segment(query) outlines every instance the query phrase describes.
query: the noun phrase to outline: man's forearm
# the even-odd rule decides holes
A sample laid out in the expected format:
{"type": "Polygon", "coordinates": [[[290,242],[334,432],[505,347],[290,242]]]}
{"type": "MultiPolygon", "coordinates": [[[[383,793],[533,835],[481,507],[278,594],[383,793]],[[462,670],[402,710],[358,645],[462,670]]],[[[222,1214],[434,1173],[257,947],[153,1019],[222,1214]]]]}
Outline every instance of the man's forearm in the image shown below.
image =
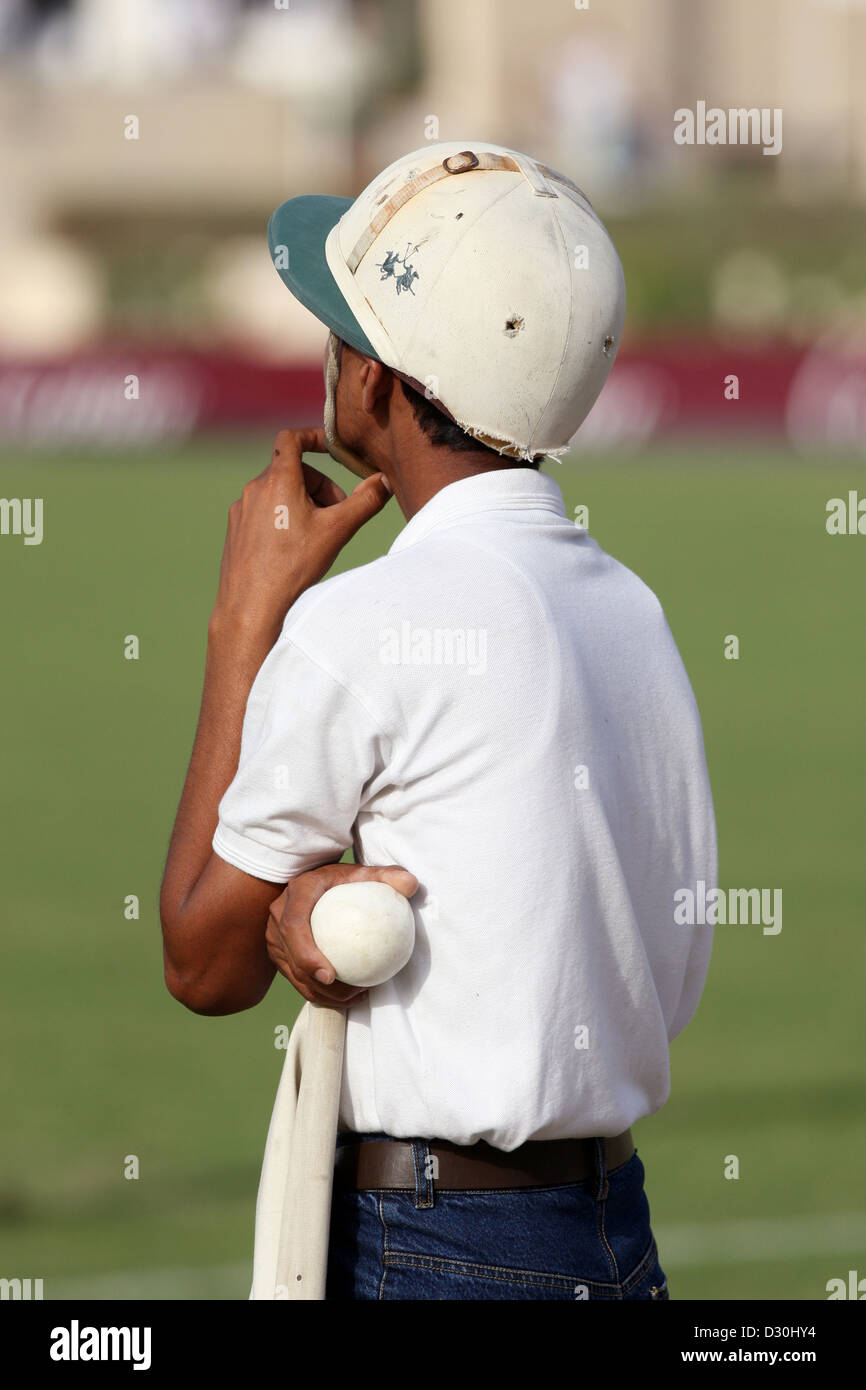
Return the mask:
{"type": "Polygon", "coordinates": [[[252,683],[271,646],[270,636],[243,630],[239,625],[212,618],[209,631],[202,705],[190,762],[170,842],[160,900],[166,960],[166,978],[173,993],[191,993],[216,959],[221,962],[220,974],[243,980],[254,990],[258,981],[263,995],[275,973],[268,957],[264,938],[268,905],[279,890],[263,882],[261,896],[261,939],[258,949],[242,927],[205,872],[212,857],[212,838],[218,822],[218,806],[237,769],[245,709],[252,683]]]}
{"type": "Polygon", "coordinates": [[[255,677],[270,648],[261,637],[248,638],[223,626],[213,618],[209,627],[204,685],[200,713],[192,753],[171,839],[163,883],[162,900],[169,911],[180,911],[210,857],[212,838],[216,828],[218,804],[237,771],[246,703],[255,677]]]}

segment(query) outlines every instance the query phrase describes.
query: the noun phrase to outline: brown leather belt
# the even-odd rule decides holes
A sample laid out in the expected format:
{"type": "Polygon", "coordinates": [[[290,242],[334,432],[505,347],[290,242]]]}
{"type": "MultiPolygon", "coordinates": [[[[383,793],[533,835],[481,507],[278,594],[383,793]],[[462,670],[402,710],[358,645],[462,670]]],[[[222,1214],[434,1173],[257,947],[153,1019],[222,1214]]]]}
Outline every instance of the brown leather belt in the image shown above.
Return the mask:
{"type": "MultiPolygon", "coordinates": [[[[567,1139],[546,1141],[529,1141],[511,1152],[499,1151],[482,1140],[471,1146],[460,1146],[439,1140],[426,1141],[434,1162],[427,1165],[436,1190],[479,1190],[561,1185],[589,1180],[599,1172],[596,1139],[567,1139]]],[[[425,1161],[422,1156],[417,1179],[412,1142],[396,1140],[371,1140],[345,1143],[335,1151],[334,1187],[353,1191],[382,1189],[412,1191],[425,1180],[425,1161]]],[[[606,1169],[610,1172],[626,1163],[636,1150],[629,1129],[619,1136],[604,1139],[606,1169]]]]}

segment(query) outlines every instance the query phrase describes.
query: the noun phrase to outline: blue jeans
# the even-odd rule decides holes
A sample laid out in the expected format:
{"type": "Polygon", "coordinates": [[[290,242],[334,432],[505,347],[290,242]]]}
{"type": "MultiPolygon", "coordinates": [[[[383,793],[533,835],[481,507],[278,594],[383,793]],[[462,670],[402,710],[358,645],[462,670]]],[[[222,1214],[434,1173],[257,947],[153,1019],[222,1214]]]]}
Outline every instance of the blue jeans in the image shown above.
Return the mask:
{"type": "MultiPolygon", "coordinates": [[[[660,1266],[644,1186],[644,1168],[637,1152],[623,1165],[606,1171],[603,1148],[599,1144],[597,1173],[591,1180],[547,1187],[441,1192],[429,1177],[429,1140],[411,1140],[415,1148],[415,1191],[333,1191],[326,1300],[628,1300],[669,1299],[666,1278],[660,1266]]],[[[346,1135],[354,1141],[390,1138],[387,1134],[346,1135]]]]}

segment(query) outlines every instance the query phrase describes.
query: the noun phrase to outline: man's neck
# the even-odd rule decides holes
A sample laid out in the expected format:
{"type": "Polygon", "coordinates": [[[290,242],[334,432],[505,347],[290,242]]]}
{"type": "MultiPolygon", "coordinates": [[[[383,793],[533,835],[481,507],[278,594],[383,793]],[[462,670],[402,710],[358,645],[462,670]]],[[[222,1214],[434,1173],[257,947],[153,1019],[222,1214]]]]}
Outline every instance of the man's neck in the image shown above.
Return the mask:
{"type": "Polygon", "coordinates": [[[450,484],[466,478],[476,477],[486,473],[519,466],[505,456],[500,458],[485,451],[474,452],[456,451],[433,446],[414,453],[408,466],[399,466],[390,478],[398,502],[407,520],[411,519],[434,495],[450,484]]]}

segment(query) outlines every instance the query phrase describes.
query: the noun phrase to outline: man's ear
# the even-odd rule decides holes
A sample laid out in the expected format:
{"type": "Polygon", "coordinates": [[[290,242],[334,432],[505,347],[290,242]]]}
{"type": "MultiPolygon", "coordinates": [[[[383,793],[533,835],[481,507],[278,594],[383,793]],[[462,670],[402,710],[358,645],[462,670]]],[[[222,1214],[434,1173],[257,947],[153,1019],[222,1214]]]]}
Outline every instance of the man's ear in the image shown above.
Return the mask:
{"type": "Polygon", "coordinates": [[[394,380],[393,374],[388,367],[375,358],[364,357],[360,370],[360,378],[362,390],[361,404],[363,409],[369,413],[373,413],[379,400],[389,394],[394,380]]]}

